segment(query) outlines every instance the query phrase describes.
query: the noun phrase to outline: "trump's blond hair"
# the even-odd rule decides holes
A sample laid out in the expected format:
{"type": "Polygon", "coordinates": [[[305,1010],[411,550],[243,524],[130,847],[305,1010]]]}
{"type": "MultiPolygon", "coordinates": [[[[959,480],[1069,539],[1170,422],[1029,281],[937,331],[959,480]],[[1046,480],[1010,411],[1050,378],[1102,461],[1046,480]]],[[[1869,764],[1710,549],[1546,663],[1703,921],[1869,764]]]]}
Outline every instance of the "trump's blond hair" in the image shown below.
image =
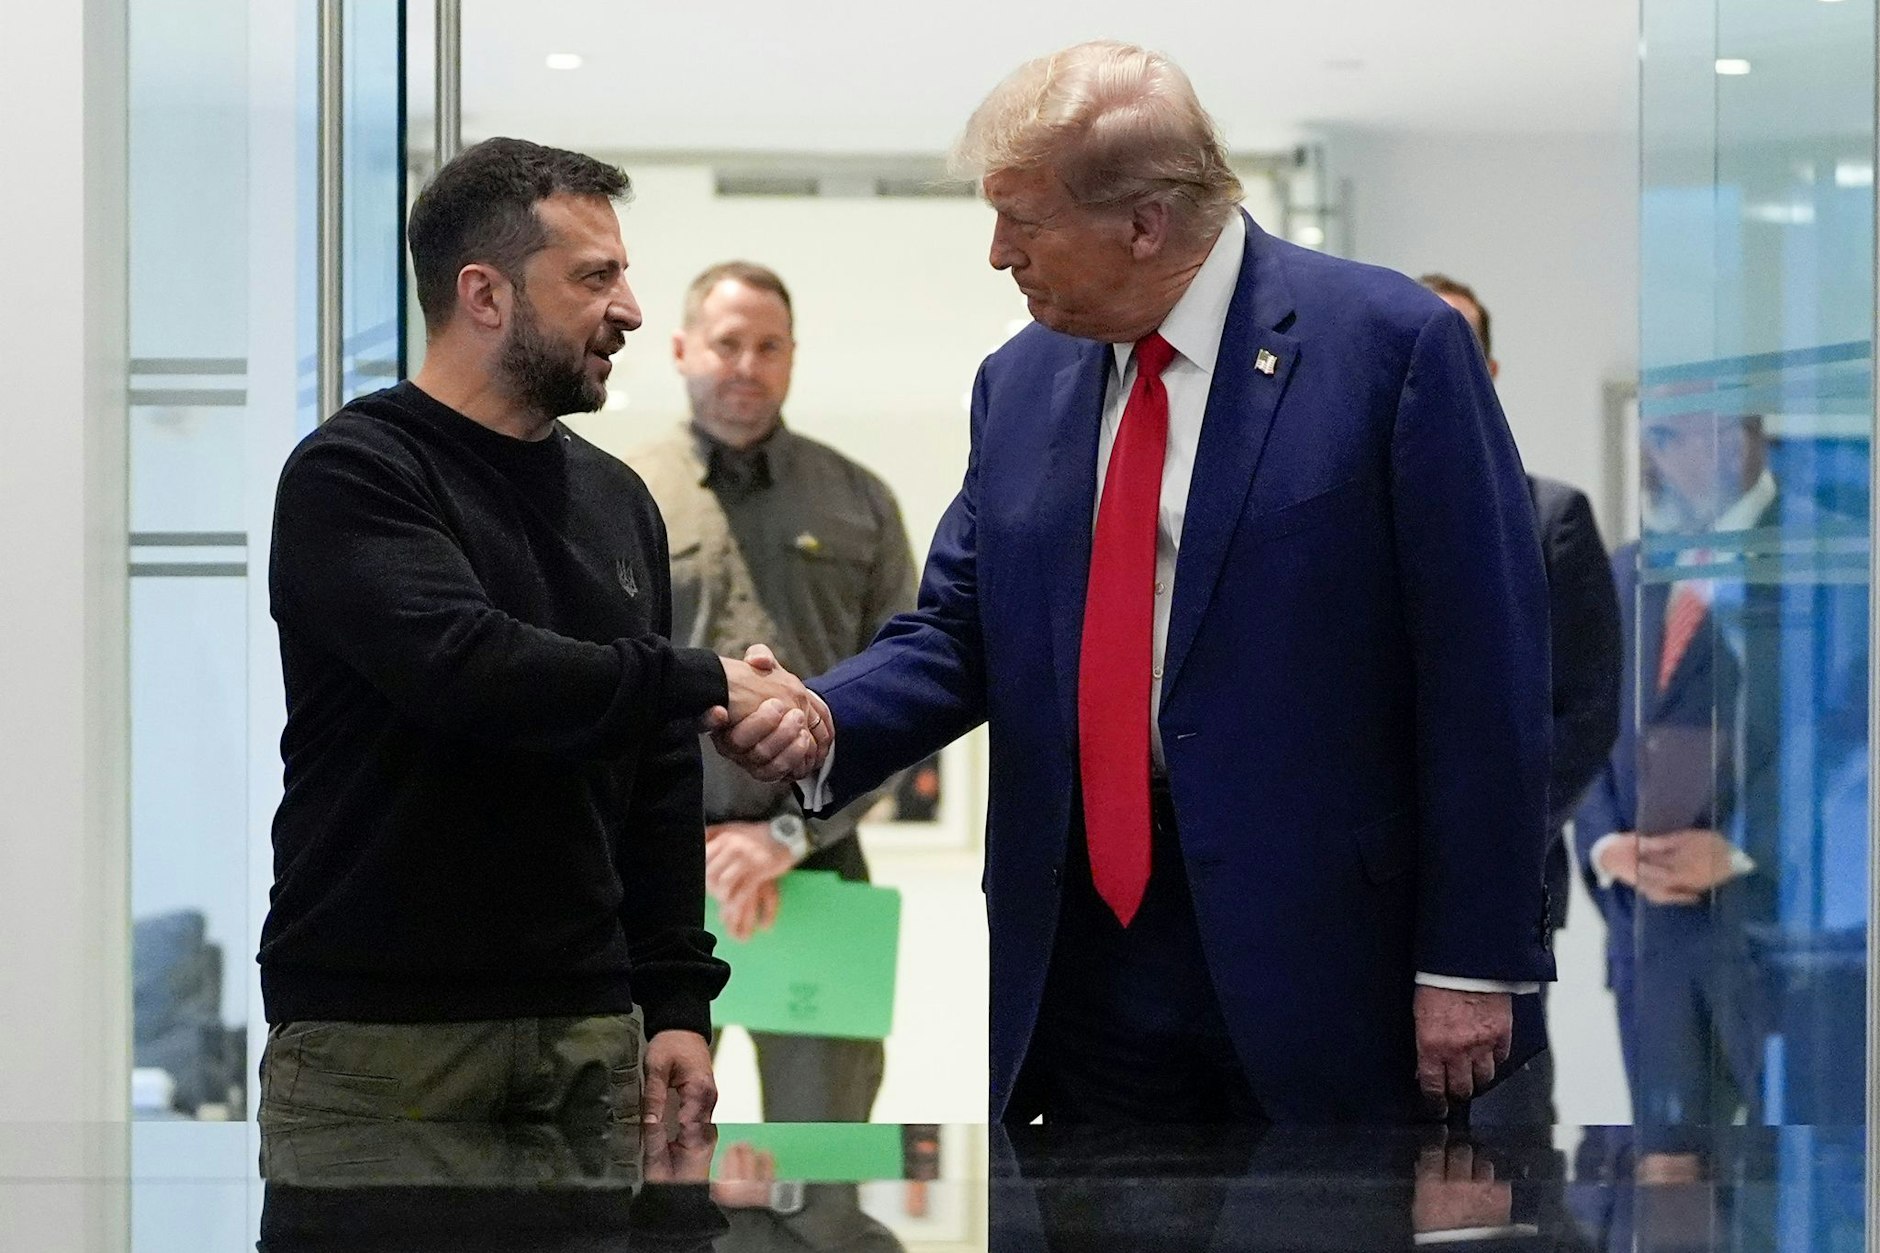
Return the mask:
{"type": "Polygon", "coordinates": [[[1243,197],[1242,185],[1228,163],[1223,142],[1211,117],[1203,110],[1185,73],[1163,54],[1119,42],[1098,41],[1079,44],[1022,65],[997,86],[973,114],[951,157],[955,173],[978,180],[991,173],[1052,167],[1076,203],[1088,208],[1130,210],[1147,203],[1166,203],[1178,230],[1196,237],[1217,232],[1243,197]]]}

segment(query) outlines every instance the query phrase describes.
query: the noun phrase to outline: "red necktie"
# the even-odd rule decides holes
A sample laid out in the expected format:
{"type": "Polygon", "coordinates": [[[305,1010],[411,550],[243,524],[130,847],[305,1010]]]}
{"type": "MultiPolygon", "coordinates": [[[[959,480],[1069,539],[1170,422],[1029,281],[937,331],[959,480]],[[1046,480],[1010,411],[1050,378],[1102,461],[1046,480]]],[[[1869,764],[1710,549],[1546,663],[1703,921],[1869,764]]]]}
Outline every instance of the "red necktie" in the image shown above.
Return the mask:
{"type": "Polygon", "coordinates": [[[1150,722],[1158,509],[1168,433],[1168,396],[1161,377],[1175,350],[1154,332],[1136,344],[1136,378],[1124,410],[1107,469],[1095,530],[1083,624],[1078,691],[1080,761],[1086,835],[1094,887],[1126,927],[1140,906],[1150,874],[1150,722]]]}
{"type": "Polygon", "coordinates": [[[1665,691],[1684,656],[1697,635],[1708,613],[1708,608],[1703,597],[1691,582],[1680,582],[1675,585],[1668,607],[1657,681],[1658,691],[1665,691]]]}

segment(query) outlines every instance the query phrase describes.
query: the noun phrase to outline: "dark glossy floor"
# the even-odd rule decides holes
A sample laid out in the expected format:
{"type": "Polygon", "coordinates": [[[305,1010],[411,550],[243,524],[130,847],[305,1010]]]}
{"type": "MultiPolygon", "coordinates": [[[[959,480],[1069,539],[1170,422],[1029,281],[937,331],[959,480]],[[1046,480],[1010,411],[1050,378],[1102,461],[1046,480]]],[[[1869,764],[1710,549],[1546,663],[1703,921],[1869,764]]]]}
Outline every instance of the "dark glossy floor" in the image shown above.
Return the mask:
{"type": "Polygon", "coordinates": [[[1851,1128],[1724,1129],[1668,1151],[1640,1152],[1631,1128],[1567,1128],[1521,1132],[1164,1129],[1141,1131],[953,1126],[729,1126],[641,1135],[637,1128],[578,1131],[557,1128],[333,1123],[264,1136],[252,1125],[171,1122],[115,1127],[0,1127],[0,1248],[199,1253],[245,1250],[360,1251],[814,1250],[1377,1250],[1443,1246],[1482,1250],[1861,1250],[1862,1136],[1851,1128]]]}

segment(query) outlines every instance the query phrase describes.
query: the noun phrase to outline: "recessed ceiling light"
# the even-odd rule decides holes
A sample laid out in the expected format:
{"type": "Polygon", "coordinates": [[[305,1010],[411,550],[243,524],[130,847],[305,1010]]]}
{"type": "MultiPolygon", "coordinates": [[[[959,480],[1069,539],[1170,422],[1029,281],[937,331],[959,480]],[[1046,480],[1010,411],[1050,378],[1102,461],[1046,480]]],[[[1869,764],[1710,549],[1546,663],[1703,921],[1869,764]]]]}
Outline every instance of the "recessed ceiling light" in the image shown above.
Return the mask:
{"type": "Polygon", "coordinates": [[[1357,72],[1365,69],[1365,62],[1357,58],[1338,58],[1327,60],[1324,64],[1325,69],[1334,72],[1357,72]]]}
{"type": "Polygon", "coordinates": [[[583,61],[582,55],[570,53],[552,53],[547,55],[546,60],[547,67],[555,70],[573,70],[581,68],[583,61]]]}
{"type": "Polygon", "coordinates": [[[1718,75],[1731,76],[1741,76],[1749,74],[1752,68],[1751,64],[1747,59],[1731,58],[1721,58],[1715,61],[1715,71],[1718,75]]]}

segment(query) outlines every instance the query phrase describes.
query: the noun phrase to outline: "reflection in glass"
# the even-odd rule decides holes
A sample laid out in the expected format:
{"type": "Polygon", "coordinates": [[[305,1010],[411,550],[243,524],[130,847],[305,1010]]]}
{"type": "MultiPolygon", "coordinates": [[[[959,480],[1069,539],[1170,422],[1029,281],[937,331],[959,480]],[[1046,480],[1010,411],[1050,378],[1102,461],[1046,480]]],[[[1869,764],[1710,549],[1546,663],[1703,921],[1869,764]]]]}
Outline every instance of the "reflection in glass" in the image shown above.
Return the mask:
{"type": "Polygon", "coordinates": [[[538,1251],[592,1249],[635,1236],[656,1247],[708,1249],[726,1226],[706,1187],[716,1134],[709,1128],[670,1138],[658,1127],[646,1134],[637,1122],[576,1127],[518,1123],[457,1123],[336,1119],[263,1132],[261,1163],[266,1185],[259,1247],[272,1253],[288,1250],[411,1250],[473,1247],[538,1251]]]}
{"type": "Polygon", "coordinates": [[[259,1243],[263,1250],[476,1248],[544,1251],[628,1247],[733,1251],[794,1250],[900,1253],[904,1246],[887,1224],[865,1211],[861,1196],[863,1182],[934,1182],[925,1151],[942,1129],[800,1125],[789,1127],[644,1126],[634,1122],[567,1124],[361,1120],[337,1118],[263,1129],[260,1154],[264,1191],[259,1243]]]}
{"type": "Polygon", "coordinates": [[[992,1190],[993,1231],[1012,1240],[996,1248],[1161,1248],[1191,1250],[1390,1249],[1462,1241],[1484,1248],[1580,1248],[1580,1226],[1566,1211],[1566,1170],[1547,1129],[1493,1129],[1474,1135],[1433,1127],[1357,1128],[1295,1127],[1123,1128],[996,1128],[992,1190]]]}
{"type": "Polygon", "coordinates": [[[1730,1239],[1770,1248],[1852,1247],[1860,1243],[1864,1087],[1869,795],[1867,728],[1873,329],[1873,12],[1870,6],[1780,4],[1774,0],[1648,0],[1644,7],[1640,445],[1642,538],[1615,556],[1629,643],[1622,741],[1577,821],[1581,855],[1612,934],[1608,959],[1635,1113],[1638,1230],[1697,1241],[1736,1223],[1711,1189],[1732,1170],[1748,1124],[1783,1129],[1758,1143],[1784,1197],[1730,1239]],[[1722,63],[1753,47],[1752,71],[1720,77],[1722,63]]]}
{"type": "MultiPolygon", "coordinates": [[[[1644,1170],[1632,1127],[1460,1130],[1440,1128],[889,1128],[906,1152],[878,1156],[855,1125],[733,1125],[645,1135],[639,1126],[576,1129],[475,1124],[422,1128],[340,1121],[327,1132],[306,1127],[257,1145],[254,1126],[142,1122],[129,1128],[0,1128],[0,1194],[55,1171],[59,1187],[84,1187],[101,1208],[130,1201],[135,1253],[232,1253],[263,1249],[696,1249],[891,1250],[882,1228],[907,1249],[1087,1250],[1388,1250],[1443,1243],[1496,1251],[1838,1250],[1859,1247],[1846,1228],[1821,1227],[1819,1242],[1793,1235],[1792,1215],[1828,1200],[1839,1213],[1858,1212],[1859,1188],[1835,1198],[1791,1170],[1793,1161],[1859,1162],[1861,1129],[1730,1127],[1711,1138],[1706,1179],[1644,1170]],[[923,1224],[869,1203],[884,1190],[903,1191],[925,1187],[934,1211],[962,1215],[954,1225],[923,1224]],[[938,1131],[941,1142],[969,1147],[968,1162],[931,1174],[920,1147],[938,1131]],[[99,1148],[129,1131],[130,1178],[99,1148]],[[858,1187],[872,1224],[857,1221],[845,1195],[858,1187]]],[[[30,1202],[8,1230],[25,1247],[122,1251],[110,1238],[35,1225],[30,1202]]]]}

